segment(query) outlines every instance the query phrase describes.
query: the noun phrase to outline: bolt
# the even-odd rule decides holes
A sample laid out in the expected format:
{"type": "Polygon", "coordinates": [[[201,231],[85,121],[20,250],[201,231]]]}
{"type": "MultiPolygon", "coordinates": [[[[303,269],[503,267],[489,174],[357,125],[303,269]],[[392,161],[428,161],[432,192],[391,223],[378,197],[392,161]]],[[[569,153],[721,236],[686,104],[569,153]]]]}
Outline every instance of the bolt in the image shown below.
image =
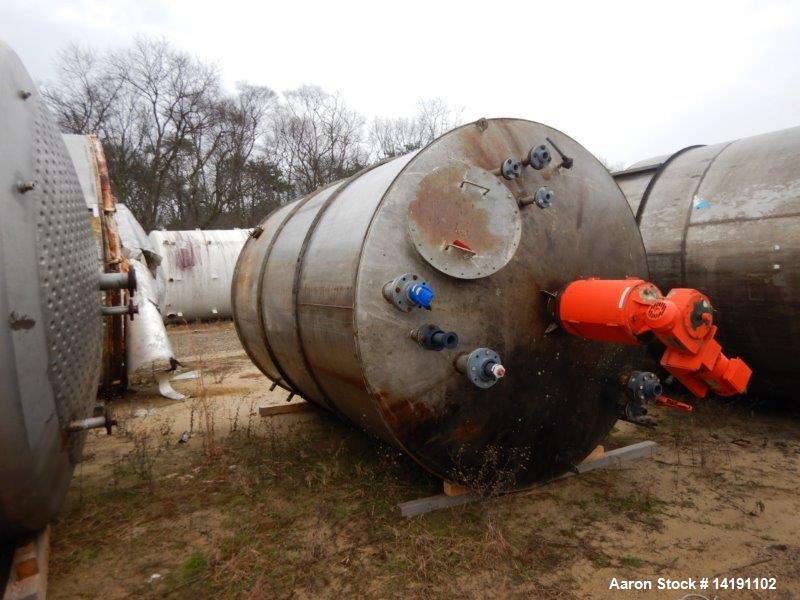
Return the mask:
{"type": "Polygon", "coordinates": [[[17,188],[20,193],[24,194],[35,189],[36,185],[35,181],[22,181],[17,184],[17,188]]]}

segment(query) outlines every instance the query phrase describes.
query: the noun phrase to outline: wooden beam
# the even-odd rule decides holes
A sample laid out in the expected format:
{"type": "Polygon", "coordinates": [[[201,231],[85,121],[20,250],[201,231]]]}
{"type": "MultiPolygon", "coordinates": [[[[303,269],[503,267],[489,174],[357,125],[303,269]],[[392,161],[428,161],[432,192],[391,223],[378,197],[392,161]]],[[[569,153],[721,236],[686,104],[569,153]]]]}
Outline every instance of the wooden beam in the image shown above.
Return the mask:
{"type": "Polygon", "coordinates": [[[307,402],[303,401],[289,404],[269,406],[259,408],[259,415],[262,417],[269,417],[286,414],[304,412],[313,410],[312,406],[307,402]]]}
{"type": "MultiPolygon", "coordinates": [[[[516,491],[522,492],[540,487],[559,480],[599,469],[620,465],[625,462],[654,455],[660,450],[659,444],[652,441],[646,441],[602,453],[602,447],[598,447],[588,458],[599,455],[599,458],[585,461],[578,465],[573,470],[551,480],[535,484],[529,487],[516,491]]],[[[483,499],[480,495],[472,492],[454,496],[443,494],[422,498],[397,504],[402,517],[410,517],[428,513],[433,511],[465,504],[483,499]]]]}

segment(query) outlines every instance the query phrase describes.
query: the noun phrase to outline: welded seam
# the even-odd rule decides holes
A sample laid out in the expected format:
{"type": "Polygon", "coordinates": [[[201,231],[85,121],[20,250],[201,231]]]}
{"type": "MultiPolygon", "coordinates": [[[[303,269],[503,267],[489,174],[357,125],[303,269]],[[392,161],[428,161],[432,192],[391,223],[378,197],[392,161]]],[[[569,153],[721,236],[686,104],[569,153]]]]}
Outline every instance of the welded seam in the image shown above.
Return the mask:
{"type": "Polygon", "coordinates": [[[705,177],[709,170],[716,161],[727,149],[731,145],[737,140],[726,143],[721,150],[709,161],[702,173],[690,197],[681,239],[680,259],[681,267],[681,287],[686,287],[686,265],[687,243],[688,232],[690,224],[694,204],[693,200],[696,196],[703,182],[705,177]]]}
{"type": "Polygon", "coordinates": [[[275,244],[287,223],[291,220],[301,207],[323,190],[320,190],[296,201],[295,206],[278,226],[269,243],[260,269],[258,282],[256,287],[257,293],[256,299],[258,327],[261,338],[267,352],[281,379],[275,383],[306,399],[306,396],[295,382],[288,376],[278,360],[276,355],[268,339],[263,309],[263,287],[267,265],[275,244]]]}
{"type": "Polygon", "coordinates": [[[758,221],[772,219],[795,218],[800,217],[800,212],[789,212],[791,213],[762,215],[754,217],[740,217],[707,221],[696,223],[690,223],[689,227],[700,227],[734,223],[758,221]]]}
{"type": "MultiPolygon", "coordinates": [[[[307,230],[297,258],[292,291],[293,299],[293,312],[295,319],[295,332],[297,337],[300,354],[303,364],[319,391],[324,402],[330,410],[344,420],[348,420],[332,400],[324,388],[311,365],[308,357],[303,339],[299,308],[299,298],[300,286],[305,264],[305,258],[312,236],[325,213],[332,204],[357,178],[388,161],[384,160],[367,167],[356,173],[342,182],[336,190],[332,192],[319,208],[307,230]]],[[[351,311],[353,307],[348,307],[351,311]]]]}
{"type": "Polygon", "coordinates": [[[693,149],[704,147],[704,145],[694,145],[682,149],[676,152],[666,159],[658,168],[653,176],[648,183],[642,197],[635,216],[636,224],[640,225],[651,192],[661,175],[672,162],[680,156],[693,149]]]}

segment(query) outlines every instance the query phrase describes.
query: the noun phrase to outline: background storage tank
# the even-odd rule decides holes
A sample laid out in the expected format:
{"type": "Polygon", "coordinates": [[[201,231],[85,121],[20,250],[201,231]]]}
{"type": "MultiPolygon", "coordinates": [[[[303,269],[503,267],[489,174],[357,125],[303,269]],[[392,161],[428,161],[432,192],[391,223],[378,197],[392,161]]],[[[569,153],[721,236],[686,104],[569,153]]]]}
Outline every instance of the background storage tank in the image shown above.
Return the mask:
{"type": "Polygon", "coordinates": [[[232,314],[230,288],[233,272],[237,258],[249,234],[249,230],[243,229],[225,230],[153,231],[148,235],[155,250],[163,259],[157,270],[158,282],[165,294],[159,303],[164,319],[168,321],[220,318],[230,318],[232,314]]]}
{"type": "Polygon", "coordinates": [[[512,119],[482,120],[451,131],[419,151],[377,165],[273,211],[247,241],[237,264],[232,291],[236,329],[249,356],[271,380],[394,444],[436,475],[467,486],[518,487],[561,472],[583,459],[609,431],[616,418],[620,374],[639,363],[639,348],[597,344],[557,333],[548,336],[547,294],[580,277],[647,276],[646,260],[638,229],[622,194],[604,167],[583,147],[559,131],[538,123],[512,119]]]}
{"type": "Polygon", "coordinates": [[[71,423],[92,415],[99,376],[101,353],[101,295],[98,289],[100,274],[97,251],[84,198],[62,137],[50,118],[40,96],[15,53],[0,42],[0,224],[0,430],[0,543],[16,534],[35,531],[47,525],[61,505],[85,438],[82,432],[69,433],[71,423]]]}
{"type": "Polygon", "coordinates": [[[721,343],[753,366],[755,383],[782,391],[800,378],[800,162],[800,127],[709,146],[693,146],[669,155],[643,161],[613,175],[636,213],[647,252],[652,281],[665,288],[688,287],[700,289],[715,298],[721,343]]]}

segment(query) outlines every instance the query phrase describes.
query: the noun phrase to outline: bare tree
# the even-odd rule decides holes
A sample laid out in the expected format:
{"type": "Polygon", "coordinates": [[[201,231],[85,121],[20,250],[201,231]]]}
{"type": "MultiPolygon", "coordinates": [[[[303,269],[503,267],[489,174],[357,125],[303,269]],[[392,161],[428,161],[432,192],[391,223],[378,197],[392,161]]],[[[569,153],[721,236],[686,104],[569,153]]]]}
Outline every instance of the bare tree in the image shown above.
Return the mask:
{"type": "Polygon", "coordinates": [[[75,133],[96,133],[101,137],[107,156],[114,194],[129,206],[144,227],[244,227],[254,225],[281,203],[357,172],[372,161],[403,154],[427,144],[452,126],[458,115],[441,100],[420,100],[414,117],[398,119],[375,119],[367,130],[364,118],[345,104],[341,97],[308,85],[278,96],[269,88],[240,83],[232,94],[222,90],[218,68],[177,50],[164,40],[140,38],[127,48],[102,55],[81,46],[69,46],[57,56],[57,79],[43,91],[64,131],[75,133]]]}
{"type": "Polygon", "coordinates": [[[362,147],[362,131],[365,120],[359,114],[348,108],[338,95],[332,95],[315,86],[306,86],[284,93],[285,101],[277,111],[272,128],[272,138],[280,164],[298,194],[306,193],[335,180],[348,176],[362,168],[367,163],[367,157],[362,147]]]}
{"type": "Polygon", "coordinates": [[[371,122],[369,130],[369,152],[373,160],[380,160],[401,155],[420,148],[454,127],[461,111],[455,111],[451,108],[441,99],[419,100],[416,114],[410,118],[396,118],[392,119],[376,118],[371,122]]]}
{"type": "Polygon", "coordinates": [[[94,50],[75,44],[70,44],[60,52],[56,62],[61,75],[58,87],[44,88],[43,93],[64,132],[80,134],[100,132],[113,117],[113,113],[117,106],[122,83],[110,73],[105,63],[94,50]]]}

